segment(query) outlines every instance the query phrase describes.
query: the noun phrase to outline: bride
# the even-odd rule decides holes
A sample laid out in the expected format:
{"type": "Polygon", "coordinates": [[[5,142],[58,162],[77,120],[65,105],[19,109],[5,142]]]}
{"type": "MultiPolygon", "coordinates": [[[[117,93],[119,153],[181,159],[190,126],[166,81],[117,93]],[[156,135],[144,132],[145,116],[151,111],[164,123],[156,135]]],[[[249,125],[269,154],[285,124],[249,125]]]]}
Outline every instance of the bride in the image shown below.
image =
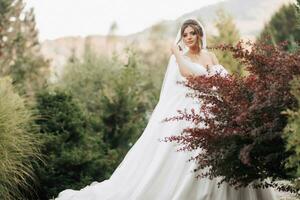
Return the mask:
{"type": "Polygon", "coordinates": [[[188,90],[185,86],[175,82],[185,80],[188,75],[201,75],[210,76],[217,73],[224,77],[228,73],[224,67],[218,63],[216,56],[212,53],[206,50],[206,37],[204,28],[198,20],[194,19],[187,19],[183,23],[178,32],[175,43],[171,48],[172,54],[169,60],[161,91],[159,100],[150,118],[148,123],[141,136],[128,152],[123,160],[111,176],[110,178],[101,182],[95,182],[79,190],[66,189],[58,194],[57,200],[272,200],[276,199],[275,195],[272,189],[254,189],[250,187],[241,188],[237,190],[225,183],[221,184],[218,188],[218,179],[209,180],[205,178],[199,179],[195,178],[196,174],[192,171],[197,167],[195,162],[187,160],[200,152],[190,152],[176,151],[177,144],[162,142],[161,139],[172,135],[180,134],[183,129],[193,125],[192,123],[184,120],[173,122],[161,122],[165,118],[177,115],[177,110],[190,109],[199,107],[199,102],[191,98],[184,97],[188,90]]]}

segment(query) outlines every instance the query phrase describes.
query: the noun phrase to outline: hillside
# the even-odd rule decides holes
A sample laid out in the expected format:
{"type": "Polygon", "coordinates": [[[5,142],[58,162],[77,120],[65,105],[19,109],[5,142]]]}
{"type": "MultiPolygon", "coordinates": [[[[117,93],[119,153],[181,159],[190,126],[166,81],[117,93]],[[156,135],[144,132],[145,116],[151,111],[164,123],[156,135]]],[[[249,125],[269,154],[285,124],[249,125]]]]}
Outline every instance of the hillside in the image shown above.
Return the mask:
{"type": "Polygon", "coordinates": [[[262,29],[265,23],[267,23],[270,18],[283,4],[291,2],[293,0],[253,0],[249,1],[241,0],[228,0],[215,4],[197,9],[192,12],[183,15],[174,20],[163,21],[151,27],[149,27],[140,32],[125,36],[115,36],[112,42],[107,40],[106,36],[97,35],[86,37],[75,37],[73,36],[60,38],[55,40],[46,40],[41,45],[41,51],[44,56],[52,61],[53,72],[59,75],[62,71],[62,67],[69,57],[74,53],[80,57],[87,42],[88,42],[97,53],[111,53],[114,48],[117,52],[121,50],[127,45],[133,43],[142,48],[147,48],[147,46],[151,45],[149,38],[155,29],[159,29],[165,34],[161,37],[172,39],[175,35],[179,25],[183,20],[189,17],[198,17],[205,25],[207,34],[215,34],[215,31],[213,22],[216,16],[216,12],[219,8],[223,8],[234,17],[237,26],[243,38],[254,39],[262,29]]]}

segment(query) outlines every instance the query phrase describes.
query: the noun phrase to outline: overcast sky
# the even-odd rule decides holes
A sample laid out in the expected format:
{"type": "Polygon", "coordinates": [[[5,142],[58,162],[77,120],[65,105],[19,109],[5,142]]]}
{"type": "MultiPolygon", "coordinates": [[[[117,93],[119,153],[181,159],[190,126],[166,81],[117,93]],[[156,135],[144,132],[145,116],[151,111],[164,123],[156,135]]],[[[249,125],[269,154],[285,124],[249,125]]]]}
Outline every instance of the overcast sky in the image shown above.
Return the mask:
{"type": "Polygon", "coordinates": [[[106,35],[112,22],[116,20],[118,27],[116,34],[125,35],[143,30],[161,20],[165,19],[169,20],[174,19],[188,12],[193,11],[207,5],[219,2],[224,0],[24,0],[27,4],[26,8],[33,7],[35,10],[37,25],[41,40],[49,39],[53,39],[64,36],[82,36],[99,34],[106,35]]]}

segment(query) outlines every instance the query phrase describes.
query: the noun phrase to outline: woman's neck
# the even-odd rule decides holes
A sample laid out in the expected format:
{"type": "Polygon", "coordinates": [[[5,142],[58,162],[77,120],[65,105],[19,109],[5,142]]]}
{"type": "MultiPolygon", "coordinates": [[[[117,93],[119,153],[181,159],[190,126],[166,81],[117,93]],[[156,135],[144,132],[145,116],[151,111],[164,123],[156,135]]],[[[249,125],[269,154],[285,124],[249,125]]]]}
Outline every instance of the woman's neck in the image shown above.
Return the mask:
{"type": "Polygon", "coordinates": [[[192,55],[199,55],[201,51],[200,47],[198,46],[194,47],[189,48],[189,54],[192,55]]]}

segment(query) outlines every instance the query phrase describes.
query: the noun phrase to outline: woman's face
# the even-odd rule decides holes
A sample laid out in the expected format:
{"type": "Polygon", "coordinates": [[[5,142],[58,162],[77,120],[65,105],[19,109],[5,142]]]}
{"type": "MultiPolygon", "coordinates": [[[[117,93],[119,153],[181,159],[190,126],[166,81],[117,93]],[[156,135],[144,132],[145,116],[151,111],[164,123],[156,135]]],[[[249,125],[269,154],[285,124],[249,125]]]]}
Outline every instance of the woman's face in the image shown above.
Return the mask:
{"type": "Polygon", "coordinates": [[[191,26],[187,26],[184,31],[183,34],[183,41],[185,45],[189,48],[191,48],[198,45],[198,41],[196,32],[191,26]]]}

